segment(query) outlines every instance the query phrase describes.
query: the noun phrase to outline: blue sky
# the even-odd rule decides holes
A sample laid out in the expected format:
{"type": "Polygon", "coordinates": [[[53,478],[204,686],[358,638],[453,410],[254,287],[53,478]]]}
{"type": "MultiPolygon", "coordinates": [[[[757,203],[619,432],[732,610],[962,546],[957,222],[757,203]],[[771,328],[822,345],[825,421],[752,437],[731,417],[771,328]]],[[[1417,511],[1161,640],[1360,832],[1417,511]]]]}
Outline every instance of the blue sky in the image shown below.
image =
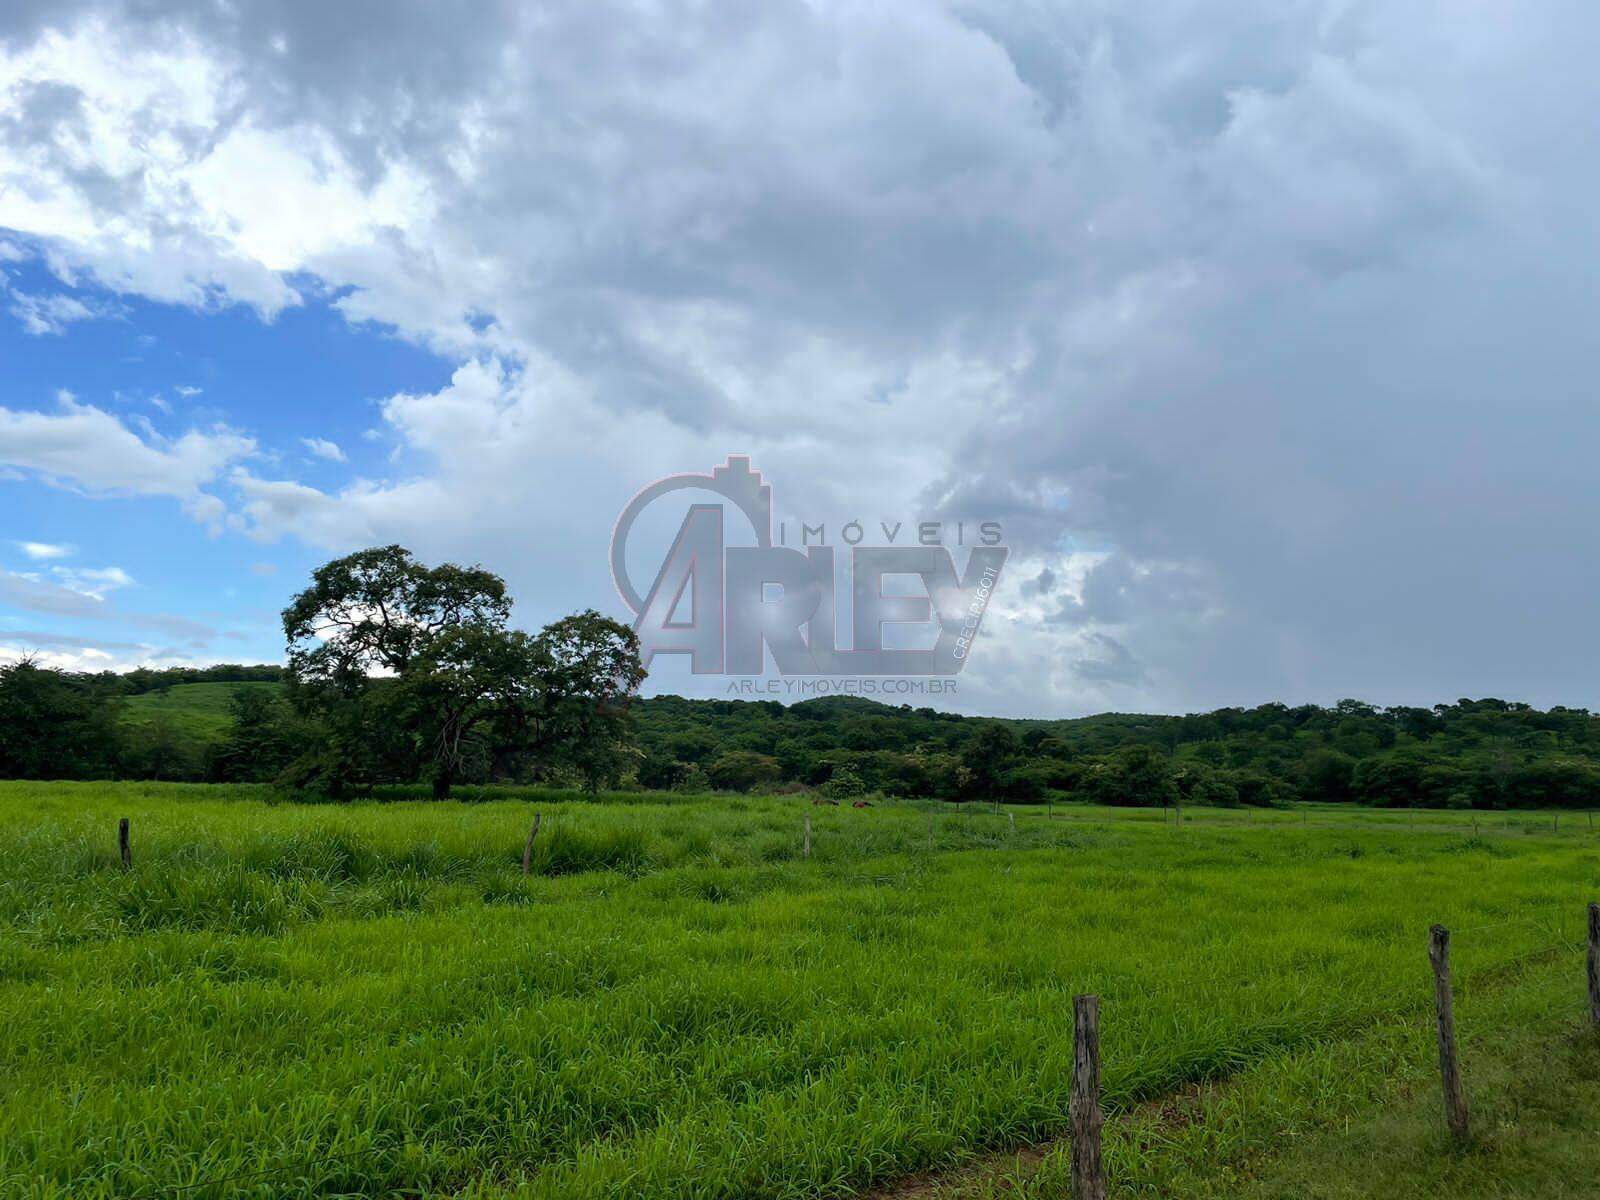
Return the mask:
{"type": "MultiPolygon", "coordinates": [[[[1597,12],[1585,2],[1393,5],[1385,0],[1189,0],[1181,5],[962,3],[891,6],[776,0],[730,22],[721,6],[686,3],[454,7],[404,0],[338,5],[21,0],[0,13],[0,659],[34,651],[68,668],[278,656],[275,614],[316,563],[363,546],[399,541],[427,561],[478,562],[505,576],[526,628],[588,606],[627,618],[609,578],[607,546],[619,512],[650,481],[747,455],[774,489],[775,517],[793,524],[1000,520],[1011,555],[951,707],[1014,715],[1193,710],[1270,700],[1421,703],[1484,695],[1593,707],[1600,668],[1596,553],[1600,271],[1597,12]],[[71,549],[31,558],[24,543],[71,549]]],[[[717,695],[715,684],[663,663],[649,686],[717,695]]]]}
{"type": "MultiPolygon", "coordinates": [[[[70,297],[108,315],[33,333],[14,312],[0,319],[0,389],[14,408],[55,413],[62,390],[154,438],[174,438],[191,429],[227,426],[255,440],[254,464],[268,464],[316,486],[335,489],[352,477],[384,477],[403,467],[380,423],[376,402],[398,392],[432,392],[448,381],[452,364],[375,326],[351,324],[312,290],[305,301],[268,319],[240,305],[202,311],[113,293],[95,286],[67,287],[36,259],[5,266],[10,292],[70,297]],[[307,448],[308,436],[338,446],[343,461],[331,461],[307,448]]],[[[79,619],[44,606],[0,605],[0,631],[34,633],[12,640],[18,648],[57,652],[88,669],[96,664],[91,647],[52,646],[42,633],[120,644],[106,652],[111,666],[138,661],[280,661],[283,652],[277,613],[325,554],[291,535],[259,540],[185,519],[178,499],[101,490],[39,472],[11,470],[1,482],[7,515],[0,567],[52,586],[73,585],[73,572],[119,570],[131,581],[103,590],[103,615],[79,619]],[[60,555],[31,556],[24,544],[59,548],[60,555]],[[195,626],[152,624],[135,618],[179,618],[195,626]]],[[[99,591],[104,579],[77,582],[99,591]]],[[[227,494],[225,476],[210,489],[227,494]]]]}

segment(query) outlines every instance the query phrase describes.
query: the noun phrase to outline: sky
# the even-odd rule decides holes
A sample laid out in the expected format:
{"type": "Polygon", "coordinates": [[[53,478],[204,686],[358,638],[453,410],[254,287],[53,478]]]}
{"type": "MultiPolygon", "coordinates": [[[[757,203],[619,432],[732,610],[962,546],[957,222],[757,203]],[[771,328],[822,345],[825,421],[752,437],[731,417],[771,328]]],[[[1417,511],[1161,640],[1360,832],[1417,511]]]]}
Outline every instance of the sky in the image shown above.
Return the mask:
{"type": "MultiPolygon", "coordinates": [[[[1417,705],[1477,695],[1592,707],[1600,689],[1597,283],[1600,279],[1599,10],[1586,3],[1193,2],[835,3],[219,3],[11,0],[0,11],[0,655],[84,670],[282,659],[279,612],[320,561],[396,541],[427,561],[478,562],[506,578],[526,629],[586,607],[631,620],[610,579],[609,542],[620,511],[650,481],[747,455],[772,488],[776,519],[818,525],[1000,521],[1010,554],[956,693],[927,702],[968,712],[1037,717],[1341,699],[1417,705]]],[[[723,695],[724,683],[658,658],[647,690],[723,695]]]]}

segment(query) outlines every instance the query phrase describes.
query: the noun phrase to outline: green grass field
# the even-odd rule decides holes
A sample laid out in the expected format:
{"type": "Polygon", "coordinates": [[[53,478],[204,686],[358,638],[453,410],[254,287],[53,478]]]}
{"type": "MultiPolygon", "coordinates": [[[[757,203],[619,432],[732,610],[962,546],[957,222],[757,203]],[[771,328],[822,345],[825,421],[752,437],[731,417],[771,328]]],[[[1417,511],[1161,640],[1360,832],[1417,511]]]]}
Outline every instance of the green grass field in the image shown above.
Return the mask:
{"type": "MultiPolygon", "coordinates": [[[[0,1195],[49,1197],[260,1196],[793,1197],[874,1194],[911,1175],[925,1194],[1066,1196],[1064,1160],[1054,1150],[1003,1170],[1009,1152],[1063,1133],[1071,1068],[1071,995],[1101,994],[1108,1149],[1117,1195],[1299,1195],[1386,1163],[1339,1140],[1365,1120],[1388,1132],[1386,1181],[1442,1167],[1495,1186],[1459,1194],[1561,1194],[1511,1187],[1600,1157],[1546,1130],[1534,1165],[1504,1163],[1505,1114],[1491,1115],[1477,1160],[1444,1151],[1428,1101],[1426,927],[1451,925],[1470,1088],[1477,1040],[1500,1026],[1520,1037],[1478,1060],[1508,1087],[1550,1077],[1548,1046],[1569,1046],[1581,1014],[1583,905],[1600,891],[1600,840],[1581,815],[1478,818],[1460,814],[1200,811],[1177,827],[1152,810],[1029,809],[1008,816],[916,805],[817,809],[793,799],[637,796],[307,807],[278,803],[254,788],[0,783],[0,1195]],[[530,878],[519,872],[524,839],[534,810],[543,815],[530,878]],[[119,870],[115,826],[132,819],[134,868],[119,870]],[[803,815],[813,820],[814,857],[801,858],[803,815]]],[[[1570,1070],[1569,1106],[1586,1099],[1581,1046],[1570,1070]]]]}

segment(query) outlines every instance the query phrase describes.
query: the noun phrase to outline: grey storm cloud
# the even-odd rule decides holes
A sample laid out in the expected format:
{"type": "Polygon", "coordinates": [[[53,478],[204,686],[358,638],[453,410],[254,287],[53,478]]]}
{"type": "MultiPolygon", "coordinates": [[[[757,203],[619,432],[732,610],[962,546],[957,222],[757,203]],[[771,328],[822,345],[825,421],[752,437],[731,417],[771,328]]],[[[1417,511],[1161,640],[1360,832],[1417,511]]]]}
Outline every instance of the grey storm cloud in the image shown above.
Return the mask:
{"type": "MultiPolygon", "coordinates": [[[[1017,567],[1009,585],[1035,607],[994,621],[964,704],[1000,711],[1071,711],[1102,704],[1173,708],[1356,695],[1416,703],[1478,692],[1580,704],[1590,697],[1600,638],[1587,611],[1599,586],[1595,379],[1599,79],[1590,60],[1600,15],[1589,5],[1309,3],[845,5],[339,4],[83,3],[7,5],[0,34],[13,47],[91,19],[144,46],[199,45],[228,79],[222,121],[320,131],[367,180],[403,163],[427,184],[431,216],[356,248],[320,251],[303,268],[342,289],[340,307],[467,361],[493,355],[524,381],[567,373],[626,431],[641,413],[716,442],[705,464],[776,426],[803,442],[807,413],[767,389],[800,361],[821,360],[860,380],[859,406],[887,406],[928,449],[925,470],[894,479],[909,508],[1002,519],[1017,567]],[[926,381],[960,376],[934,411],[926,381]]],[[[83,119],[70,87],[36,86],[5,136],[40,140],[83,119]]],[[[816,491],[833,496],[889,472],[888,446],[851,445],[816,491]]],[[[330,513],[336,502],[308,489],[253,483],[265,513],[277,495],[330,513]]],[[[93,204],[113,203],[129,180],[73,177],[93,204]]],[[[386,497],[384,534],[406,531],[386,497]]],[[[224,129],[186,130],[197,147],[224,129]]]]}

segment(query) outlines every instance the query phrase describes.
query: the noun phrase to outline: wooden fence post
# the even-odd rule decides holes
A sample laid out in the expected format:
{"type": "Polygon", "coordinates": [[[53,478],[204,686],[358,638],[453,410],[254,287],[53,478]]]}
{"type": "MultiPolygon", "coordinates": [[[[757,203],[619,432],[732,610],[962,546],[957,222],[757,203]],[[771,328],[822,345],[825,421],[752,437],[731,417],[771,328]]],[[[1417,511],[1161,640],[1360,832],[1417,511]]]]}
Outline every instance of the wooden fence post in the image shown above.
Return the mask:
{"type": "Polygon", "coordinates": [[[1010,834],[1014,835],[1016,831],[1015,817],[1015,813],[1008,812],[1007,814],[1009,822],[1009,830],[1010,834]]]}
{"type": "Polygon", "coordinates": [[[118,831],[118,841],[121,866],[124,871],[131,869],[132,863],[130,833],[130,820],[125,817],[119,820],[118,831]]]}
{"type": "Polygon", "coordinates": [[[532,853],[536,837],[540,828],[542,814],[536,812],[534,819],[525,843],[522,861],[522,872],[525,876],[531,874],[531,867],[532,853]]]}
{"type": "Polygon", "coordinates": [[[812,836],[811,819],[809,813],[804,814],[804,830],[803,857],[807,859],[811,858],[812,846],[812,836]]]}
{"type": "Polygon", "coordinates": [[[1101,1141],[1103,1119],[1100,1107],[1098,1003],[1097,995],[1074,996],[1074,1067],[1070,1099],[1071,1194],[1074,1200],[1105,1200],[1106,1190],[1101,1141]]]}
{"type": "Polygon", "coordinates": [[[1587,911],[1587,983],[1591,1022],[1600,1029],[1600,904],[1590,902],[1587,911]]]}
{"type": "Polygon", "coordinates": [[[935,819],[931,812],[928,819],[927,840],[928,851],[932,851],[934,847],[934,837],[935,819]]]}
{"type": "Polygon", "coordinates": [[[1467,1104],[1460,1075],[1453,1012],[1449,958],[1449,930],[1436,923],[1430,930],[1429,956],[1434,974],[1437,1028],[1442,1086],[1447,1124],[1456,1142],[1465,1144],[1469,1137],[1467,1104]]]}

